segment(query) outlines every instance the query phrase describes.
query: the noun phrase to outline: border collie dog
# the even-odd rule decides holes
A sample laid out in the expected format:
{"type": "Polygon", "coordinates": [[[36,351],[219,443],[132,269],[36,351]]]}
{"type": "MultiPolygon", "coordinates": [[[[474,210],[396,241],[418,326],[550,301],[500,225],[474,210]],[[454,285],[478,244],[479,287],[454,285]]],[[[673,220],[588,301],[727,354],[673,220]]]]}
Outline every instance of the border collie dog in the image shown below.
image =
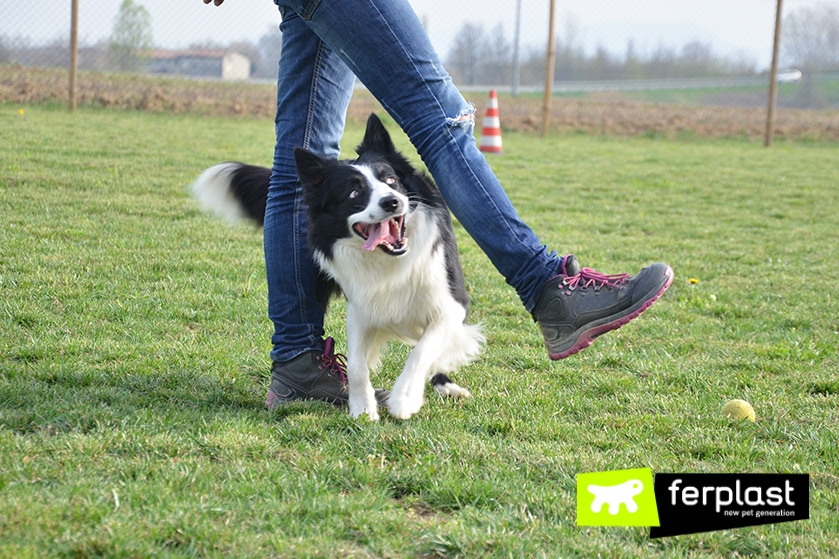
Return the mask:
{"type": "MultiPolygon", "coordinates": [[[[427,380],[439,394],[468,398],[469,392],[452,382],[445,374],[476,359],[484,342],[480,326],[465,323],[469,303],[448,208],[428,175],[418,172],[396,149],[382,122],[371,113],[363,141],[357,148],[357,160],[329,160],[300,147],[293,153],[308,215],[308,245],[321,273],[316,294],[325,308],[330,297],[342,291],[347,298],[347,375],[350,413],[355,419],[365,413],[372,420],[378,420],[377,405],[369,374],[380,365],[380,348],[390,340],[397,339],[414,346],[386,404],[391,415],[405,420],[420,410],[427,380]]],[[[249,218],[262,225],[271,170],[233,162],[223,163],[205,171],[193,185],[193,191],[200,202],[218,214],[233,219],[249,218]]]]}

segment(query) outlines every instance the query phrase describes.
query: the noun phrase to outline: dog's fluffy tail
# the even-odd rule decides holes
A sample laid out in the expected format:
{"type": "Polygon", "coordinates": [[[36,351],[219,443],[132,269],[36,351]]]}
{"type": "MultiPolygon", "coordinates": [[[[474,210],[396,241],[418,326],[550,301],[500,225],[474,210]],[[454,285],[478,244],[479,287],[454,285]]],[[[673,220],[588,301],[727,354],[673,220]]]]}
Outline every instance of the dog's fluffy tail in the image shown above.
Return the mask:
{"type": "Polygon", "coordinates": [[[191,189],[194,196],[203,206],[219,216],[233,222],[249,219],[263,226],[271,169],[234,162],[226,162],[214,166],[204,171],[192,185],[191,189]]]}
{"type": "MultiPolygon", "coordinates": [[[[232,222],[250,220],[263,227],[268,192],[271,173],[271,169],[234,162],[226,162],[214,166],[205,170],[191,186],[192,192],[201,205],[215,214],[232,222]]],[[[316,279],[316,299],[325,311],[331,298],[340,294],[340,289],[335,281],[319,270],[316,279]]]]}

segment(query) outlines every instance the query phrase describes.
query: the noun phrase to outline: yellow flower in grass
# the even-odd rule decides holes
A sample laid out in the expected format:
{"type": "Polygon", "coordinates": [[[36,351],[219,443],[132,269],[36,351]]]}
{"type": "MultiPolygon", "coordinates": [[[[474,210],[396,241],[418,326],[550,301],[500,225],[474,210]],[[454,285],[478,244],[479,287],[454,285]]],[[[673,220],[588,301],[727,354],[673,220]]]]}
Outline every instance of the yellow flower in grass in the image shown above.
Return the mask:
{"type": "Polygon", "coordinates": [[[689,281],[691,285],[691,299],[694,299],[695,291],[695,284],[699,283],[699,280],[695,278],[689,278],[688,282],[689,281]]]}

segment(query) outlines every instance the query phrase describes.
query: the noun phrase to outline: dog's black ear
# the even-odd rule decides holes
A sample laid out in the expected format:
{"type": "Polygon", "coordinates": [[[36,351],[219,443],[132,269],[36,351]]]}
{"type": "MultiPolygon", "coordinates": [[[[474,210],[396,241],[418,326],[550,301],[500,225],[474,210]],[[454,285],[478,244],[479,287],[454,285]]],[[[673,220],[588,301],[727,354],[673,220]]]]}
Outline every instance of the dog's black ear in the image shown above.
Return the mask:
{"type": "Polygon", "coordinates": [[[304,148],[296,147],[294,151],[295,164],[298,176],[302,184],[309,184],[317,186],[325,180],[325,172],[327,160],[320,156],[304,148]]]}
{"type": "Polygon", "coordinates": [[[303,201],[310,216],[314,213],[322,211],[326,204],[326,189],[320,187],[326,179],[326,171],[328,160],[304,148],[297,147],[294,151],[295,163],[299,180],[303,187],[303,201]]]}
{"type": "Polygon", "coordinates": [[[368,151],[374,151],[386,155],[395,152],[395,147],[388,132],[381,121],[374,112],[368,118],[365,135],[361,144],[356,148],[356,152],[359,156],[368,151]]]}

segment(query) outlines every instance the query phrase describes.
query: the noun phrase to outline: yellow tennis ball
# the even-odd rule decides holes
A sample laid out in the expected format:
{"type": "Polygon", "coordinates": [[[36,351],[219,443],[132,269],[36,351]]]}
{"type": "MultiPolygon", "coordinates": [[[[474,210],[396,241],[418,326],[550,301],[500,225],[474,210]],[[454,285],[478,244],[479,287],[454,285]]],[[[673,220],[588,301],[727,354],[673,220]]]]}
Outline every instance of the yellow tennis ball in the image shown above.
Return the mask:
{"type": "Polygon", "coordinates": [[[744,400],[734,399],[725,404],[722,409],[722,414],[736,420],[740,420],[748,418],[750,421],[755,422],[755,412],[752,406],[744,400]]]}

